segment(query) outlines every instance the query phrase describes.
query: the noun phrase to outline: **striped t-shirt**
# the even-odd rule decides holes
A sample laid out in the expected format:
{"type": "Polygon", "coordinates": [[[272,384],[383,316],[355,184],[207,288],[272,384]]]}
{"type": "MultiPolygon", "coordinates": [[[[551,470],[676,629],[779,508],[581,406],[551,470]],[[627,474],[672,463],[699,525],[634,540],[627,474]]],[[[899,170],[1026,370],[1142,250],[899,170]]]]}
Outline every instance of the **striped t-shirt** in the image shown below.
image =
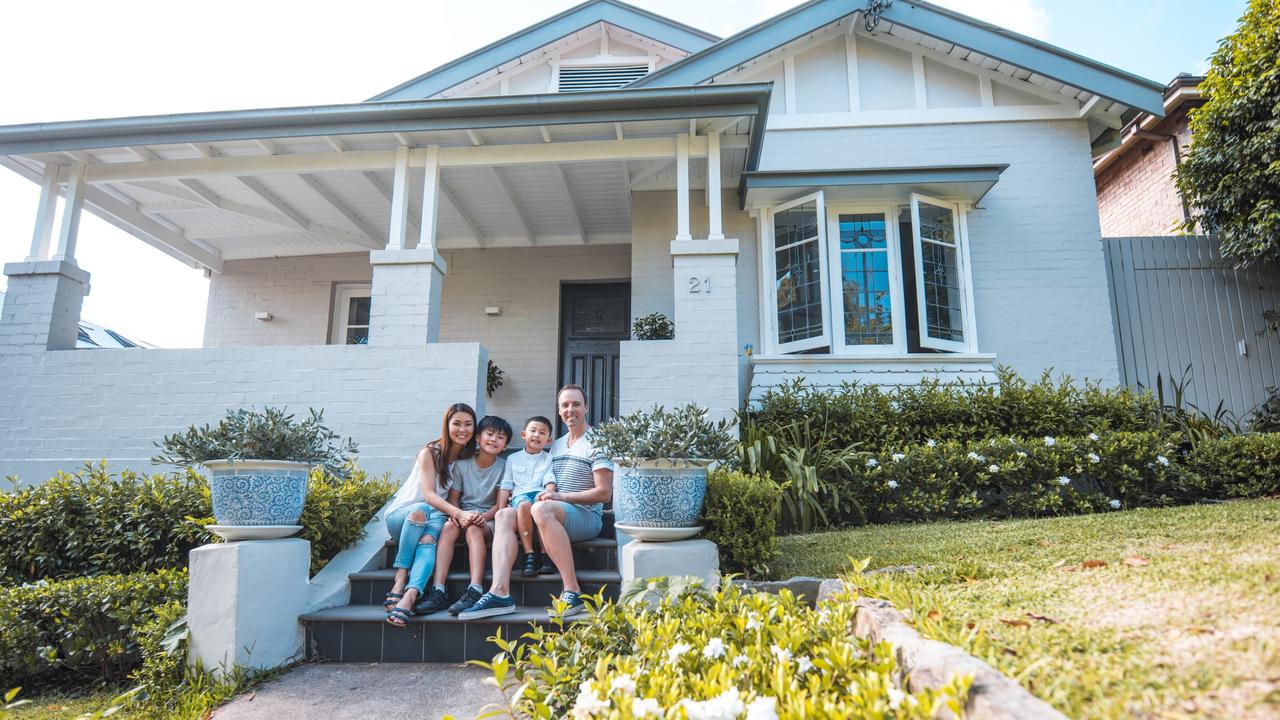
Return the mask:
{"type": "MultiPolygon", "coordinates": [[[[593,472],[598,469],[614,470],[614,466],[592,442],[591,432],[589,432],[570,447],[567,434],[555,440],[551,448],[552,466],[559,492],[565,493],[586,491],[595,488],[593,472]]],[[[598,515],[603,514],[603,502],[586,505],[582,505],[598,515]]]]}

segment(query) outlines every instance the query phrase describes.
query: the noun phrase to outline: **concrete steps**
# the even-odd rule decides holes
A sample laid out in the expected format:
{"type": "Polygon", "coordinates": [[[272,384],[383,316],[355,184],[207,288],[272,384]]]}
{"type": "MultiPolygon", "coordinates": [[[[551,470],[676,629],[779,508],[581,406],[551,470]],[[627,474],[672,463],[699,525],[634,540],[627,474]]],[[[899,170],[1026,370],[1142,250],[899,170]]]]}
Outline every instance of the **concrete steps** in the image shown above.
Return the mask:
{"type": "MultiPolygon", "coordinates": [[[[382,603],[385,593],[392,587],[394,571],[391,567],[397,544],[388,540],[381,568],[348,575],[351,591],[349,604],[301,615],[306,631],[306,655],[308,659],[347,662],[415,663],[436,662],[458,663],[473,659],[489,660],[498,650],[488,639],[500,630],[504,638],[518,638],[533,626],[550,624],[547,608],[563,587],[558,573],[525,578],[516,570],[511,579],[511,593],[517,604],[516,613],[463,622],[443,611],[425,616],[414,616],[406,628],[388,625],[382,603]]],[[[584,593],[603,591],[605,598],[617,599],[620,583],[617,546],[614,533],[612,512],[607,512],[600,537],[574,544],[575,568],[584,593]]],[[[457,544],[446,583],[450,602],[469,585],[468,560],[465,543],[457,544]]],[[[492,575],[486,567],[485,580],[486,590],[492,575]]]]}

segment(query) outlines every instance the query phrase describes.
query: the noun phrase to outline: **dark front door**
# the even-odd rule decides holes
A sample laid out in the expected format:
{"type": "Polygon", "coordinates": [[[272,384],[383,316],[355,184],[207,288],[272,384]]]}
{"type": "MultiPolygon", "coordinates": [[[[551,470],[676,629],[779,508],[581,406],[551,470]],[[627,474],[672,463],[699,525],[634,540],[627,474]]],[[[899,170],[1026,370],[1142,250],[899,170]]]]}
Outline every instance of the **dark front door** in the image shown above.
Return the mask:
{"type": "MultiPolygon", "coordinates": [[[[620,341],[628,339],[630,334],[630,283],[593,283],[589,284],[566,284],[562,286],[560,335],[561,384],[579,384],[587,390],[589,403],[589,422],[592,426],[618,415],[620,341]]],[[[559,431],[563,432],[562,424],[558,421],[559,431]]]]}

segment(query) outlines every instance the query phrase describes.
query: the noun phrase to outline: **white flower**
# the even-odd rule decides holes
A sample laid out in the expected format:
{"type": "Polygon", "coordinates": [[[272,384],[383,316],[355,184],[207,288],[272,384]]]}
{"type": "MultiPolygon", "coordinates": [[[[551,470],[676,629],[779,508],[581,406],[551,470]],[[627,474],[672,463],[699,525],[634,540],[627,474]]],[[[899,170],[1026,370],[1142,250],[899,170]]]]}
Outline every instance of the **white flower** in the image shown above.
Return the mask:
{"type": "Polygon", "coordinates": [[[656,699],[652,698],[638,698],[632,700],[632,714],[635,718],[658,717],[662,717],[662,707],[656,699]]]}
{"type": "Polygon", "coordinates": [[[600,698],[591,687],[589,682],[583,682],[580,686],[580,691],[571,712],[574,720],[586,720],[609,710],[609,703],[607,699],[600,698]]]}
{"type": "Polygon", "coordinates": [[[1090,433],[1088,436],[1089,439],[1093,441],[1098,441],[1099,439],[1099,435],[1095,433],[1090,433]]]}
{"type": "Polygon", "coordinates": [[[927,447],[932,448],[936,446],[937,442],[933,439],[928,439],[925,443],[927,447]]]}
{"type": "Polygon", "coordinates": [[[1157,462],[1163,466],[1169,466],[1169,461],[1166,456],[1161,455],[1157,455],[1157,462]]]}
{"type": "Polygon", "coordinates": [[[993,464],[988,467],[988,471],[992,473],[998,473],[1000,470],[1000,466],[997,464],[993,464]]]}
{"type": "Polygon", "coordinates": [[[761,625],[755,616],[751,616],[748,620],[745,625],[745,630],[751,630],[758,629],[761,625]]]}
{"type": "Polygon", "coordinates": [[[759,697],[747,705],[746,711],[747,713],[745,720],[778,720],[776,709],[776,698],[772,697],[759,697]]]}
{"type": "Polygon", "coordinates": [[[896,489],[899,485],[898,481],[893,480],[889,480],[886,484],[891,490],[896,489]]]}
{"type": "Polygon", "coordinates": [[[1117,499],[1110,499],[1108,505],[1113,509],[1120,509],[1122,503],[1117,499]]]}
{"type": "Polygon", "coordinates": [[[981,455],[974,451],[970,451],[967,455],[968,458],[982,463],[986,459],[981,455]]]}
{"type": "Polygon", "coordinates": [[[888,698],[891,709],[897,710],[901,705],[906,696],[900,689],[890,687],[887,691],[888,698]]]}
{"type": "Polygon", "coordinates": [[[1051,436],[1047,436],[1043,439],[1046,446],[1052,446],[1056,445],[1056,439],[1051,436]]]}
{"type": "Polygon", "coordinates": [[[771,648],[772,653],[780,662],[791,662],[793,655],[788,649],[783,648],[775,644],[771,648]]]}
{"type": "Polygon", "coordinates": [[[707,658],[721,658],[725,653],[725,646],[720,638],[711,638],[707,643],[702,652],[702,655],[707,658]]]}
{"type": "Polygon", "coordinates": [[[667,652],[669,662],[674,664],[678,661],[680,657],[692,649],[692,646],[686,643],[680,642],[671,647],[667,652]]]}
{"type": "Polygon", "coordinates": [[[866,461],[866,467],[869,469],[876,468],[879,464],[875,458],[871,458],[866,461]]]}
{"type": "Polygon", "coordinates": [[[901,453],[894,453],[891,457],[894,462],[898,462],[905,458],[905,454],[901,453]]]}
{"type": "Polygon", "coordinates": [[[1090,452],[1087,456],[1090,462],[1095,464],[1099,462],[1101,458],[1095,453],[1090,452]]]}
{"type": "Polygon", "coordinates": [[[1059,476],[1057,479],[1058,484],[1064,486],[1070,484],[1071,480],[1068,476],[1059,476]]]}
{"type": "Polygon", "coordinates": [[[749,658],[745,655],[736,655],[730,663],[735,667],[740,667],[749,663],[749,658]]]}
{"type": "Polygon", "coordinates": [[[798,661],[798,672],[802,674],[806,673],[813,668],[813,664],[810,658],[807,656],[801,656],[798,661]]]}
{"type": "Polygon", "coordinates": [[[1014,454],[1019,458],[1026,458],[1028,454],[1022,451],[1019,451],[1014,454]]]}
{"type": "Polygon", "coordinates": [[[741,700],[739,690],[731,688],[726,690],[717,697],[703,701],[682,700],[679,705],[684,708],[688,720],[735,720],[744,712],[745,707],[741,700]]]}
{"type": "Polygon", "coordinates": [[[611,692],[619,690],[629,694],[634,694],[636,689],[636,681],[628,674],[623,674],[611,679],[610,686],[611,692]]]}

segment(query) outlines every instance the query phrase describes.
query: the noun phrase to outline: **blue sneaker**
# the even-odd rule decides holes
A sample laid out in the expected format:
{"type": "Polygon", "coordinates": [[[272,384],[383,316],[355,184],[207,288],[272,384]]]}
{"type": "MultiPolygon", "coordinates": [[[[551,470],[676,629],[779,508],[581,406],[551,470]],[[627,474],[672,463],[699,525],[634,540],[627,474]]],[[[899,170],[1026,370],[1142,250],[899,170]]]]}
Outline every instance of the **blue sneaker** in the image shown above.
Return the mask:
{"type": "MultiPolygon", "coordinates": [[[[579,614],[587,609],[585,603],[581,598],[581,593],[565,590],[559,597],[559,601],[564,603],[565,607],[560,614],[560,618],[565,618],[579,614]]],[[[553,607],[551,613],[555,612],[553,607]]]]}
{"type": "Polygon", "coordinates": [[[472,606],[457,615],[460,620],[468,620],[514,613],[517,605],[512,597],[500,597],[486,591],[472,606]]]}

